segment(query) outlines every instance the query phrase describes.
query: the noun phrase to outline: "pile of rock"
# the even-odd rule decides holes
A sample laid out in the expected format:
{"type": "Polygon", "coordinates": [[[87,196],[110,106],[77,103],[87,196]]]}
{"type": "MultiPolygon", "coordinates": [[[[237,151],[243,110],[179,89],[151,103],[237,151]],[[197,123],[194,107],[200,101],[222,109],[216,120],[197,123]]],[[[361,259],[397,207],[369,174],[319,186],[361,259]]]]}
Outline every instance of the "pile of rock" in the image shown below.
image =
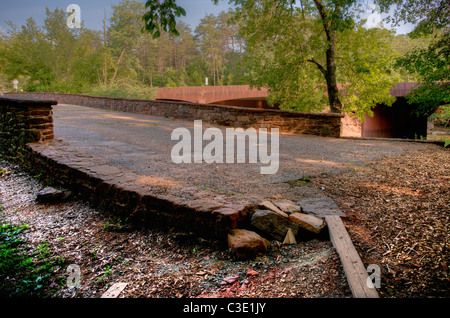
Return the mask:
{"type": "Polygon", "coordinates": [[[228,236],[228,246],[234,253],[236,258],[242,259],[247,258],[251,258],[266,251],[270,244],[268,239],[278,241],[284,244],[296,244],[297,241],[310,239],[321,236],[326,225],[323,219],[311,214],[303,213],[301,206],[289,200],[277,200],[269,201],[267,200],[260,203],[257,208],[253,212],[250,220],[251,230],[243,229],[236,229],[231,231],[228,236]]]}

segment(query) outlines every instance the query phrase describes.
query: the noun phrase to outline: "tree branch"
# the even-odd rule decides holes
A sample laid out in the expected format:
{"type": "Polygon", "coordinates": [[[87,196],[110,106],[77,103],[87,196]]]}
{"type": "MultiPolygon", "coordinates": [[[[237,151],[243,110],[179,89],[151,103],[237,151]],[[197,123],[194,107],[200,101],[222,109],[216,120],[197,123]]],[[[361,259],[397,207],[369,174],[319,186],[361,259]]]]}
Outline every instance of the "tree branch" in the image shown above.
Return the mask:
{"type": "Polygon", "coordinates": [[[326,76],[327,71],[326,70],[323,66],[313,59],[308,59],[307,62],[310,62],[316,65],[323,75],[326,76]]]}

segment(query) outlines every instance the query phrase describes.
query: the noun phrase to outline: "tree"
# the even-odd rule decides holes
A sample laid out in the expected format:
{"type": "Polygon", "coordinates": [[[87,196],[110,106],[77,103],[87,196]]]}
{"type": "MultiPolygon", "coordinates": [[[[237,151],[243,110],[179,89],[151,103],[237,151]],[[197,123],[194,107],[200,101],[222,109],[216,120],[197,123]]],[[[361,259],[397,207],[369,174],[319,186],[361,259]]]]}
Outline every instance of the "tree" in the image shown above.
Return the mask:
{"type": "Polygon", "coordinates": [[[31,17],[26,22],[20,29],[11,22],[8,22],[9,28],[8,32],[2,36],[4,44],[0,53],[0,61],[2,65],[2,72],[7,76],[8,80],[12,80],[18,78],[25,80],[32,85],[47,86],[54,81],[54,75],[51,68],[46,61],[46,56],[50,49],[50,44],[46,41],[44,32],[31,17]]]}
{"type": "Polygon", "coordinates": [[[0,51],[0,61],[3,66],[1,71],[11,80],[18,77],[23,88],[29,91],[46,91],[50,90],[64,92],[81,92],[93,83],[97,82],[100,58],[97,48],[101,46],[101,38],[99,33],[82,27],[76,30],[69,29],[66,23],[68,15],[63,10],[56,8],[53,12],[47,8],[43,27],[38,26],[32,18],[28,19],[26,25],[19,28],[9,22],[9,31],[2,36],[4,44],[0,51]]]}
{"type": "Polygon", "coordinates": [[[382,11],[388,12],[390,7],[394,7],[394,13],[387,18],[386,20],[396,26],[403,22],[411,23],[416,26],[412,34],[431,34],[437,29],[448,28],[450,15],[450,4],[448,0],[378,0],[378,4],[380,5],[382,11]]]}
{"type": "Polygon", "coordinates": [[[420,79],[420,85],[411,91],[407,96],[408,102],[414,105],[412,112],[419,116],[429,116],[441,105],[450,103],[450,50],[449,46],[450,38],[450,34],[446,33],[434,40],[428,48],[417,49],[407,54],[403,57],[398,59],[397,65],[403,67],[413,74],[417,74],[420,79]]]}
{"type": "Polygon", "coordinates": [[[394,16],[388,19],[395,25],[401,22],[407,22],[414,23],[416,26],[410,34],[411,37],[416,38],[426,35],[431,36],[432,40],[427,48],[419,47],[403,56],[398,59],[396,65],[399,68],[403,68],[418,76],[420,83],[419,87],[411,91],[407,96],[408,102],[413,105],[412,112],[419,116],[429,116],[435,111],[437,107],[443,104],[450,103],[450,29],[449,30],[450,5],[448,0],[381,0],[380,2],[384,7],[394,4],[397,6],[394,16]]]}
{"type": "Polygon", "coordinates": [[[245,23],[241,29],[246,39],[246,44],[249,51],[246,63],[251,72],[247,78],[253,86],[269,88],[268,103],[277,104],[284,109],[303,111],[322,111],[327,104],[331,112],[351,112],[362,118],[367,112],[371,115],[371,110],[377,102],[389,104],[393,102],[389,89],[396,81],[390,74],[390,62],[393,58],[393,53],[388,43],[392,34],[385,30],[373,29],[366,30],[362,25],[363,21],[356,23],[351,18],[336,20],[335,25],[331,23],[326,27],[330,32],[324,32],[324,21],[312,7],[294,7],[266,1],[251,1],[239,13],[245,23]],[[338,83],[343,84],[338,88],[338,83]]]}
{"type": "MultiPolygon", "coordinates": [[[[392,39],[391,44],[392,48],[398,57],[401,57],[412,52],[417,49],[424,49],[428,47],[432,40],[429,36],[425,37],[413,38],[406,34],[398,34],[392,39]]],[[[405,68],[397,64],[395,64],[394,72],[397,72],[401,82],[417,82],[421,80],[418,75],[410,72],[405,68]]]]}
{"type": "Polygon", "coordinates": [[[217,85],[220,79],[220,74],[222,70],[223,64],[223,56],[221,53],[221,39],[222,37],[219,19],[215,16],[211,14],[204,17],[200,22],[195,31],[199,44],[200,49],[205,59],[205,64],[208,65],[210,77],[212,77],[212,81],[213,87],[217,85]]]}
{"type": "Polygon", "coordinates": [[[120,67],[125,74],[128,73],[135,75],[135,71],[133,67],[136,63],[136,57],[132,54],[136,49],[142,36],[141,29],[142,16],[144,13],[144,7],[142,3],[135,0],[123,0],[117,5],[113,5],[113,14],[110,20],[111,24],[108,30],[109,45],[112,50],[114,55],[117,59],[114,71],[109,83],[110,89],[113,85],[120,67]]]}

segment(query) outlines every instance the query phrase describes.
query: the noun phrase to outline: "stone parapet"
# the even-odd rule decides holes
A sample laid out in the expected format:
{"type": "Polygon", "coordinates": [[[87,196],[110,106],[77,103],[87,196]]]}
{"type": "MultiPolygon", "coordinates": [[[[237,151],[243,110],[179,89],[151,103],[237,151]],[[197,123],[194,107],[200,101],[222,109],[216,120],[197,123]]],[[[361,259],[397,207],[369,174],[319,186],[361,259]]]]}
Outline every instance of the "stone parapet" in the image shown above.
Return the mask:
{"type": "Polygon", "coordinates": [[[0,96],[0,150],[3,156],[8,157],[15,157],[19,155],[27,143],[44,142],[50,141],[54,139],[52,106],[58,103],[53,100],[34,99],[29,97],[23,98],[15,98],[0,96]]]}
{"type": "Polygon", "coordinates": [[[336,137],[341,137],[341,120],[345,115],[330,113],[309,113],[264,109],[248,108],[233,106],[193,103],[174,101],[146,100],[113,98],[74,94],[52,93],[15,93],[10,96],[41,98],[39,99],[54,99],[61,103],[85,106],[117,111],[139,113],[156,116],[187,120],[202,120],[209,123],[226,126],[244,128],[279,128],[281,133],[303,134],[336,137]]]}

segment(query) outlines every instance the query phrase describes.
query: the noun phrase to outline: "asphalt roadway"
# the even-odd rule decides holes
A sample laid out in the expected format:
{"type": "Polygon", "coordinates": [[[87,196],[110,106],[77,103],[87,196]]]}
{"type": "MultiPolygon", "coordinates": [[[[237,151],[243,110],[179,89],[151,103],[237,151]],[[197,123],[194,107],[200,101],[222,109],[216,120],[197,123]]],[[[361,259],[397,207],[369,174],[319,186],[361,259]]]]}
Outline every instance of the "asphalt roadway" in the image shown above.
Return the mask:
{"type": "MultiPolygon", "coordinates": [[[[268,163],[236,163],[237,159],[230,163],[217,163],[175,163],[171,155],[174,147],[180,145],[179,140],[172,140],[171,135],[176,128],[186,128],[194,139],[194,122],[130,113],[103,110],[88,107],[62,104],[54,107],[54,126],[55,138],[59,139],[75,148],[78,152],[102,158],[112,166],[126,169],[140,175],[168,184],[180,182],[194,186],[201,190],[211,190],[217,194],[238,199],[259,200],[272,197],[289,199],[294,201],[325,196],[322,190],[304,181],[324,174],[329,175],[366,167],[370,163],[385,156],[400,155],[408,151],[423,150],[438,147],[437,145],[420,143],[372,140],[355,140],[302,135],[279,134],[279,163],[275,174],[261,174],[261,167],[275,166],[275,162],[268,163]]],[[[228,141],[226,127],[213,126],[203,122],[203,130],[213,127],[220,129],[224,137],[224,142],[228,141]]],[[[210,141],[203,141],[204,148],[210,141]]]]}

